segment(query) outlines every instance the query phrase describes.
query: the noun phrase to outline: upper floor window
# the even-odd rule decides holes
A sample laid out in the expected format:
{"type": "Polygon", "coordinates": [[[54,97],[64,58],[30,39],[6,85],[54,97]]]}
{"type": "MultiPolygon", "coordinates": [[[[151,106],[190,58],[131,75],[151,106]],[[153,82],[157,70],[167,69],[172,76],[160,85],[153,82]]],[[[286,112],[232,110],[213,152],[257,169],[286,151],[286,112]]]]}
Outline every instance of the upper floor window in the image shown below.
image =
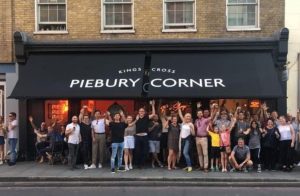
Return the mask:
{"type": "Polygon", "coordinates": [[[127,31],[132,31],[133,29],[133,0],[102,0],[103,4],[102,9],[102,31],[110,32],[127,31]]]}
{"type": "Polygon", "coordinates": [[[259,27],[259,21],[258,17],[259,13],[259,0],[227,0],[227,27],[229,30],[232,29],[234,30],[237,29],[245,30],[250,29],[258,29],[259,27]]]}
{"type": "Polygon", "coordinates": [[[37,28],[36,26],[37,31],[52,31],[50,32],[57,31],[66,31],[66,0],[36,0],[37,4],[36,5],[37,15],[36,13],[37,19],[36,17],[37,24],[37,28]]]}
{"type": "Polygon", "coordinates": [[[164,15],[163,13],[164,19],[164,30],[166,31],[170,31],[175,30],[173,31],[180,30],[194,30],[196,29],[195,22],[195,0],[164,0],[164,15]]]}

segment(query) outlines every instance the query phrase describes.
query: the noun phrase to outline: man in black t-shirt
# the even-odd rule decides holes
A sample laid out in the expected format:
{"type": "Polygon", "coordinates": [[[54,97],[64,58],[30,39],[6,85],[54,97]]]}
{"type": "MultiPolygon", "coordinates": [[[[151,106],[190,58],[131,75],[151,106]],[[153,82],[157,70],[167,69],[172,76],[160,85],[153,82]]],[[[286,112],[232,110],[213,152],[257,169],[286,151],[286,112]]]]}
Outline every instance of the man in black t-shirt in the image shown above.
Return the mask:
{"type": "Polygon", "coordinates": [[[80,125],[80,132],[82,139],[82,148],[81,150],[84,161],[84,169],[88,169],[89,165],[91,161],[92,139],[92,130],[90,122],[89,115],[88,114],[84,114],[82,118],[82,122],[78,125],[80,125]]]}
{"type": "Polygon", "coordinates": [[[158,154],[160,151],[160,139],[162,131],[162,127],[160,123],[158,121],[158,115],[154,115],[153,118],[152,122],[150,122],[149,127],[149,152],[152,153],[152,168],[155,168],[155,160],[159,166],[162,167],[163,167],[162,163],[159,161],[157,153],[158,154]]]}
{"type": "Polygon", "coordinates": [[[111,143],[112,148],[111,159],[111,172],[114,173],[115,173],[115,159],[118,154],[118,161],[117,170],[120,171],[125,171],[125,169],[123,168],[121,168],[123,155],[124,143],[124,132],[128,125],[125,122],[121,121],[121,117],[120,113],[116,113],[114,116],[114,118],[113,122],[109,122],[109,126],[111,133],[111,139],[112,145],[111,143]]]}
{"type": "Polygon", "coordinates": [[[154,99],[152,102],[151,100],[152,111],[151,115],[146,115],[145,109],[144,108],[140,108],[136,119],[136,126],[135,145],[135,158],[137,166],[141,169],[144,164],[145,160],[149,152],[148,147],[149,149],[148,138],[148,127],[151,120],[155,114],[155,104],[154,99]]]}

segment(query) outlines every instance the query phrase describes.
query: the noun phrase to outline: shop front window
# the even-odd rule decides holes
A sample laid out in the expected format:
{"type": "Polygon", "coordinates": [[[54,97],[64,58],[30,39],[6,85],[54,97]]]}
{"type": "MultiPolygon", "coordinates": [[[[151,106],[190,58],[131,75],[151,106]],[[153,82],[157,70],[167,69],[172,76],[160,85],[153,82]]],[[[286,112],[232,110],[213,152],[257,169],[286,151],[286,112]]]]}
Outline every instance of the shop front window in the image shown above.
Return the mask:
{"type": "Polygon", "coordinates": [[[45,120],[46,124],[50,125],[51,124],[55,121],[60,125],[66,125],[68,122],[68,118],[69,104],[67,100],[46,100],[45,103],[45,120]]]}

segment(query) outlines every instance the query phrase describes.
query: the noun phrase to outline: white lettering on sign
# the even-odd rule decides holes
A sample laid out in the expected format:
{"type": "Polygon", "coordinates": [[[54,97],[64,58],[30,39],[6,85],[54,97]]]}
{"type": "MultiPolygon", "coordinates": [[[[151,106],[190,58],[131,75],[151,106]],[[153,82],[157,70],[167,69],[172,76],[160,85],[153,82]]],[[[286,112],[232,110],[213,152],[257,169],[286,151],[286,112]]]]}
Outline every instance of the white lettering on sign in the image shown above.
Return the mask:
{"type": "MultiPolygon", "coordinates": [[[[217,78],[196,79],[190,79],[178,78],[180,79],[168,78],[164,79],[158,78],[153,78],[148,84],[147,82],[147,86],[149,85],[155,88],[159,88],[163,87],[170,88],[176,87],[181,88],[192,88],[194,87],[207,88],[226,87],[223,81],[223,79],[217,78]]],[[[140,81],[141,83],[141,78],[135,78],[137,79],[129,78],[123,78],[119,79],[86,79],[79,80],[81,79],[75,79],[71,80],[70,84],[70,88],[100,88],[104,87],[109,88],[123,88],[121,87],[129,88],[133,88],[137,86],[140,81]]]]}

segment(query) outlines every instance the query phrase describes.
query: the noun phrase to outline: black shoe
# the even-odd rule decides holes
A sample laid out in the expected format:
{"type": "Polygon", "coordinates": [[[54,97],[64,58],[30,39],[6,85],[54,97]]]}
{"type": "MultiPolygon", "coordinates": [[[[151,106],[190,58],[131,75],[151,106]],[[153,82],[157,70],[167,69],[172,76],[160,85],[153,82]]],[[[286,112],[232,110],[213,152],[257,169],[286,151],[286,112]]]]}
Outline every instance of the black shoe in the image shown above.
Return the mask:
{"type": "Polygon", "coordinates": [[[112,175],[113,174],[115,173],[115,169],[113,167],[111,170],[112,175]]]}
{"type": "Polygon", "coordinates": [[[9,167],[10,166],[13,166],[17,164],[14,162],[8,162],[9,167]]]}
{"type": "Polygon", "coordinates": [[[126,171],[124,167],[121,167],[116,170],[119,172],[125,172],[126,171]]]}

